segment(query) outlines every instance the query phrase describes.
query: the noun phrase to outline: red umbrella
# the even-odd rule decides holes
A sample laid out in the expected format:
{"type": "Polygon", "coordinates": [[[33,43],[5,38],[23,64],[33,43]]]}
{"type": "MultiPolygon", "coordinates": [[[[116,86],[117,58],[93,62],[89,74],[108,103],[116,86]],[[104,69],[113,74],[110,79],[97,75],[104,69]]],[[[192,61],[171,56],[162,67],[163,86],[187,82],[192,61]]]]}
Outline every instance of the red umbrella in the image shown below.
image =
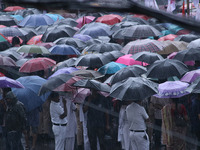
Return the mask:
{"type": "Polygon", "coordinates": [[[77,27],[80,28],[86,24],[87,24],[93,21],[95,18],[94,16],[86,16],[82,17],[76,20],[77,24],[78,23],[77,27]]]}
{"type": "Polygon", "coordinates": [[[16,6],[10,6],[6,8],[5,7],[4,11],[11,12],[13,11],[25,9],[24,7],[16,6]]]}
{"type": "Polygon", "coordinates": [[[55,65],[56,63],[57,62],[53,60],[48,58],[42,58],[38,57],[40,58],[36,58],[29,60],[23,64],[19,70],[21,72],[25,72],[27,73],[34,72],[47,69],[55,65]]]}
{"type": "Polygon", "coordinates": [[[190,34],[191,32],[191,31],[184,29],[180,30],[175,34],[177,35],[190,34]]]}
{"type": "Polygon", "coordinates": [[[101,17],[97,18],[96,22],[99,22],[104,23],[109,25],[113,25],[122,21],[123,17],[119,16],[120,15],[108,14],[110,15],[105,15],[101,17]]]}
{"type": "Polygon", "coordinates": [[[43,35],[36,35],[38,36],[34,36],[26,43],[29,45],[38,44],[36,43],[41,43],[41,39],[43,35]]]}
{"type": "Polygon", "coordinates": [[[179,35],[170,34],[165,36],[164,36],[158,39],[158,41],[164,41],[168,40],[172,41],[179,35]]]}
{"type": "Polygon", "coordinates": [[[9,57],[4,56],[0,55],[0,66],[16,66],[16,64],[14,60],[9,57]]]}
{"type": "Polygon", "coordinates": [[[146,20],[150,19],[152,17],[149,17],[145,15],[140,14],[136,14],[132,17],[140,18],[146,20]]]}

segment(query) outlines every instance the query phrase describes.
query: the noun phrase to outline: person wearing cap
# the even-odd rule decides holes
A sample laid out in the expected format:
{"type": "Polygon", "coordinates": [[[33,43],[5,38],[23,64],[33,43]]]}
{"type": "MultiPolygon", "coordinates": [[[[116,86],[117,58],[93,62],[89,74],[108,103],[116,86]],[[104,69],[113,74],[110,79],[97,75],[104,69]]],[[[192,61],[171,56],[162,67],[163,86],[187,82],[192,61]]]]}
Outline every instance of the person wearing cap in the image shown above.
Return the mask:
{"type": "Polygon", "coordinates": [[[130,150],[149,150],[149,138],[146,132],[147,127],[146,126],[146,121],[150,120],[149,119],[149,117],[146,111],[143,106],[140,105],[140,102],[142,101],[135,101],[133,102],[127,106],[126,111],[126,115],[129,125],[130,135],[129,133],[130,141],[131,145],[130,150]]]}
{"type": "Polygon", "coordinates": [[[63,104],[63,108],[61,105],[59,97],[60,99],[60,97],[58,93],[54,92],[52,92],[49,97],[51,99],[50,108],[50,113],[52,125],[53,125],[52,128],[54,134],[55,140],[55,150],[65,150],[66,148],[65,149],[66,138],[65,134],[67,134],[66,131],[67,121],[67,115],[66,100],[64,99],[62,99],[63,104]]]}
{"type": "Polygon", "coordinates": [[[7,93],[5,97],[7,108],[5,115],[5,120],[6,138],[6,149],[9,150],[20,150],[24,149],[22,147],[21,140],[22,132],[25,128],[26,122],[26,116],[25,109],[23,104],[17,100],[16,96],[15,96],[11,91],[7,93]]]}

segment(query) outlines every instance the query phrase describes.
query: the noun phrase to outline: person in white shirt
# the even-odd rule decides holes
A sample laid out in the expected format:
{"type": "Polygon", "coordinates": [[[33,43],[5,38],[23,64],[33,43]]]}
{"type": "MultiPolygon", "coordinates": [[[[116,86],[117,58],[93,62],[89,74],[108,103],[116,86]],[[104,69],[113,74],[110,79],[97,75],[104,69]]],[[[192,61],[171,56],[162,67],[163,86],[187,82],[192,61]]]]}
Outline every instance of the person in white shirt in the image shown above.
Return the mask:
{"type": "Polygon", "coordinates": [[[52,129],[54,134],[55,140],[55,150],[64,150],[65,148],[66,137],[65,136],[66,133],[67,117],[66,118],[67,114],[66,101],[65,99],[62,99],[63,105],[63,109],[61,106],[59,98],[59,94],[55,92],[52,92],[49,97],[51,99],[50,108],[50,112],[51,120],[53,125],[52,129]]]}
{"type": "Polygon", "coordinates": [[[140,105],[140,101],[136,101],[127,106],[126,110],[126,114],[128,122],[129,122],[130,136],[129,135],[130,139],[131,146],[130,149],[133,150],[149,150],[149,138],[146,132],[147,127],[146,126],[146,121],[150,120],[149,119],[149,117],[145,109],[140,105]]]}

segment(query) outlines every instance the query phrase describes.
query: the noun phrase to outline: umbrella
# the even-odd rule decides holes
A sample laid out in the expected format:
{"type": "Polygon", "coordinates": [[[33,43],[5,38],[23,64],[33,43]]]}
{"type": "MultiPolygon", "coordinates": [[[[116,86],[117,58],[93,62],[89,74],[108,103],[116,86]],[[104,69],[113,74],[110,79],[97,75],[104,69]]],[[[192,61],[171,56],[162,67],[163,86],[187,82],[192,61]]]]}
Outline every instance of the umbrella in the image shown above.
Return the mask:
{"type": "Polygon", "coordinates": [[[20,36],[24,36],[29,33],[27,33],[27,32],[16,27],[7,27],[3,28],[0,28],[0,33],[7,37],[20,36]]]}
{"type": "Polygon", "coordinates": [[[144,66],[148,64],[146,63],[142,63],[144,62],[137,61],[132,58],[131,59],[132,54],[127,54],[129,55],[125,55],[120,57],[115,61],[118,63],[124,64],[129,66],[130,65],[140,65],[144,66]]]}
{"type": "Polygon", "coordinates": [[[75,71],[72,73],[71,74],[75,76],[85,77],[91,79],[95,79],[103,77],[105,75],[103,75],[99,72],[92,70],[77,70],[79,71],[75,71]]]}
{"type": "Polygon", "coordinates": [[[63,45],[56,45],[50,48],[49,50],[51,54],[56,55],[81,55],[81,54],[77,49],[72,46],[61,44],[63,45]]]}
{"type": "Polygon", "coordinates": [[[83,50],[86,46],[85,42],[84,42],[81,40],[76,38],[68,37],[63,37],[65,38],[60,38],[53,42],[56,44],[64,44],[72,46],[80,50],[83,50]]]}
{"type": "Polygon", "coordinates": [[[52,70],[52,71],[56,71],[62,68],[67,67],[71,67],[76,65],[74,64],[77,58],[70,58],[66,60],[58,63],[52,70]]]}
{"type": "Polygon", "coordinates": [[[23,64],[19,70],[21,72],[28,72],[26,73],[34,72],[42,70],[44,70],[51,67],[55,65],[57,63],[53,60],[48,58],[35,58],[30,60],[29,60],[23,64]]]}
{"type": "Polygon", "coordinates": [[[69,74],[60,74],[58,75],[53,77],[48,80],[42,85],[39,91],[39,95],[42,95],[50,91],[52,91],[62,85],[62,84],[69,83],[68,85],[70,85],[72,81],[72,83],[74,83],[76,83],[74,82],[78,80],[75,78],[73,78],[73,76],[69,74]]]}
{"type": "Polygon", "coordinates": [[[172,41],[178,36],[173,34],[169,34],[167,35],[162,37],[157,40],[160,41],[167,41],[168,40],[172,41]]]}
{"type": "Polygon", "coordinates": [[[124,100],[141,101],[157,93],[157,84],[145,78],[139,77],[131,77],[127,79],[117,83],[113,84],[110,91],[110,96],[119,100],[124,100]]]}
{"type": "Polygon", "coordinates": [[[83,88],[78,88],[73,96],[73,100],[71,100],[75,103],[83,103],[86,97],[88,97],[91,93],[89,89],[83,88]]]}
{"type": "Polygon", "coordinates": [[[138,40],[130,42],[124,46],[124,47],[121,51],[122,53],[127,54],[133,54],[144,51],[154,52],[158,52],[162,50],[163,49],[163,45],[159,42],[155,40],[147,39],[143,39],[145,40],[138,40]]]}
{"type": "Polygon", "coordinates": [[[66,25],[69,25],[73,27],[77,26],[78,23],[73,19],[71,18],[63,18],[65,19],[57,20],[55,23],[54,21],[54,25],[64,25],[62,24],[66,25]]]}
{"type": "Polygon", "coordinates": [[[122,22],[128,21],[131,22],[137,22],[139,24],[149,24],[147,21],[141,18],[137,18],[132,16],[133,15],[129,15],[123,18],[125,19],[122,19],[122,22]]]}
{"type": "Polygon", "coordinates": [[[41,13],[38,9],[34,8],[25,8],[27,9],[19,10],[15,11],[15,15],[22,15],[20,16],[24,17],[34,14],[40,14],[41,13]]]}
{"type": "Polygon", "coordinates": [[[140,77],[142,73],[143,74],[147,72],[147,69],[144,67],[139,65],[135,65],[133,66],[128,66],[124,68],[123,68],[117,72],[113,75],[108,78],[108,79],[104,82],[112,85],[118,82],[126,79],[130,77],[140,77]]]}
{"type": "Polygon", "coordinates": [[[159,84],[158,89],[158,94],[154,95],[155,96],[159,98],[179,98],[185,95],[189,94],[190,93],[186,92],[186,89],[189,85],[190,84],[186,83],[179,81],[166,81],[166,82],[159,84]]]}
{"type": "Polygon", "coordinates": [[[200,43],[199,45],[200,39],[195,39],[197,40],[192,41],[188,44],[187,48],[191,49],[192,48],[200,48],[200,43]]]}
{"type": "Polygon", "coordinates": [[[183,41],[189,43],[195,40],[200,38],[200,36],[198,35],[190,34],[186,34],[184,35],[180,35],[173,40],[176,41],[183,41]]]}
{"type": "Polygon", "coordinates": [[[108,14],[110,15],[105,15],[97,18],[96,22],[99,22],[104,23],[109,25],[113,25],[122,21],[123,18],[121,16],[113,14],[108,14]]]}
{"type": "Polygon", "coordinates": [[[24,36],[20,36],[20,38],[22,38],[24,42],[25,43],[29,41],[33,36],[37,35],[37,31],[35,29],[31,28],[21,28],[19,29],[23,32],[26,32],[24,36]]]}
{"type": "Polygon", "coordinates": [[[7,49],[11,47],[11,44],[7,41],[0,41],[0,51],[6,50],[7,49]]]}
{"type": "MultiPolygon", "coordinates": [[[[14,50],[11,50],[14,48],[11,48],[4,51],[2,51],[1,50],[0,55],[9,57],[15,61],[16,61],[22,58],[22,56],[14,50]]],[[[18,49],[18,48],[17,47],[17,49],[18,49]]]]}
{"type": "Polygon", "coordinates": [[[168,77],[177,76],[179,78],[188,71],[188,69],[186,65],[180,61],[172,59],[165,59],[163,60],[158,60],[156,61],[148,67],[147,73],[147,77],[152,78],[163,79],[167,79],[168,77]]]}
{"type": "Polygon", "coordinates": [[[40,26],[36,28],[35,27],[35,31],[37,32],[37,35],[43,35],[46,31],[49,26],[47,25],[43,25],[45,26],[40,26]]]}
{"type": "Polygon", "coordinates": [[[91,39],[93,38],[88,35],[80,34],[76,34],[72,37],[82,40],[84,42],[86,42],[91,39]]]}
{"type": "Polygon", "coordinates": [[[200,77],[197,77],[196,80],[194,80],[186,90],[187,92],[192,93],[200,93],[200,77]]]}
{"type": "Polygon", "coordinates": [[[48,31],[48,30],[43,34],[42,39],[43,42],[53,42],[58,39],[64,37],[72,37],[75,33],[76,32],[73,28],[63,29],[55,28],[54,30],[48,31]]]}
{"type": "Polygon", "coordinates": [[[0,55],[0,66],[16,66],[16,64],[14,60],[9,57],[3,56],[0,55]]]}
{"type": "Polygon", "coordinates": [[[26,43],[29,45],[38,44],[36,43],[41,43],[41,41],[42,35],[38,35],[33,37],[26,43]]]}
{"type": "Polygon", "coordinates": [[[54,73],[47,79],[49,79],[60,74],[69,74],[75,71],[79,70],[79,69],[72,67],[64,67],[58,70],[54,73]]]}
{"type": "Polygon", "coordinates": [[[193,70],[186,73],[181,79],[181,81],[191,83],[197,79],[200,75],[200,71],[198,68],[197,70],[193,70]]]}
{"type": "Polygon", "coordinates": [[[12,79],[4,76],[3,78],[1,75],[0,80],[0,88],[24,88],[24,86],[18,81],[12,79]]]}
{"type": "Polygon", "coordinates": [[[34,28],[39,26],[48,25],[52,25],[54,23],[53,18],[52,20],[49,16],[42,14],[35,14],[27,16],[17,25],[24,27],[26,26],[27,27],[34,27],[34,28]]]}
{"type": "Polygon", "coordinates": [[[106,74],[113,74],[120,70],[121,70],[121,69],[126,67],[126,65],[114,62],[111,62],[107,64],[98,69],[98,73],[99,72],[105,75],[106,74]]]}
{"type": "Polygon", "coordinates": [[[8,26],[12,26],[17,25],[17,24],[15,20],[15,19],[10,16],[6,15],[1,15],[0,20],[0,24],[3,25],[8,26]]]}
{"type": "Polygon", "coordinates": [[[84,51],[85,52],[94,52],[101,53],[113,51],[120,51],[122,48],[122,46],[118,44],[114,43],[103,43],[105,42],[98,44],[93,44],[87,47],[84,51]]]}
{"type": "Polygon", "coordinates": [[[153,26],[153,27],[157,29],[157,30],[161,32],[166,30],[168,29],[164,27],[160,24],[151,25],[153,26]]]}
{"type": "Polygon", "coordinates": [[[28,112],[42,105],[47,98],[48,98],[49,94],[41,95],[43,96],[38,96],[39,90],[42,84],[43,84],[47,81],[46,80],[38,76],[24,76],[26,77],[21,77],[17,79],[25,88],[12,88],[12,92],[16,95],[17,99],[23,103],[25,107],[28,112]]]}
{"type": "Polygon", "coordinates": [[[21,67],[23,64],[29,60],[31,59],[23,58],[21,59],[17,61],[16,60],[16,65],[17,67],[21,67]]]}
{"type": "Polygon", "coordinates": [[[150,19],[151,18],[147,16],[142,14],[134,14],[134,16],[132,17],[139,18],[146,20],[150,19]]]}
{"type": "Polygon", "coordinates": [[[86,24],[90,23],[96,18],[93,16],[84,16],[82,17],[77,19],[76,22],[78,23],[77,27],[80,28],[86,24]]]}
{"type": "Polygon", "coordinates": [[[163,60],[164,59],[161,55],[154,53],[148,52],[142,51],[144,52],[139,52],[131,56],[133,59],[138,61],[145,62],[149,64],[151,64],[155,62],[157,60],[163,60]]]}
{"type": "Polygon", "coordinates": [[[20,21],[24,19],[21,15],[9,15],[18,21],[20,22],[20,21]]]}
{"type": "Polygon", "coordinates": [[[199,60],[200,58],[200,48],[192,48],[190,49],[184,50],[177,53],[174,58],[175,59],[182,61],[182,62],[194,60],[199,60]]]}
{"type": "Polygon", "coordinates": [[[55,45],[55,44],[51,42],[46,42],[48,43],[39,43],[35,44],[38,46],[42,46],[48,49],[55,45]]]}
{"type": "Polygon", "coordinates": [[[0,42],[5,42],[9,40],[4,36],[4,35],[0,33],[0,42]]]}
{"type": "Polygon", "coordinates": [[[123,28],[137,25],[139,24],[136,22],[124,21],[126,22],[122,22],[114,24],[111,28],[112,31],[116,31],[123,28]]]}
{"type": "Polygon", "coordinates": [[[20,10],[26,9],[24,7],[16,6],[8,6],[10,7],[6,7],[4,10],[4,11],[9,12],[20,10]]]}
{"type": "Polygon", "coordinates": [[[50,17],[52,19],[53,19],[54,22],[60,20],[64,19],[64,17],[63,17],[59,14],[50,14],[46,13],[48,14],[44,14],[50,17]]]}
{"type": "Polygon", "coordinates": [[[76,60],[75,65],[76,66],[86,66],[92,68],[98,68],[110,62],[109,61],[107,58],[105,58],[107,57],[101,54],[86,54],[88,55],[81,56],[76,60]]]}
{"type": "Polygon", "coordinates": [[[32,45],[24,45],[20,47],[17,51],[18,52],[28,53],[37,54],[49,54],[51,53],[47,50],[49,49],[46,49],[46,48],[42,46],[32,45]]]}
{"type": "Polygon", "coordinates": [[[109,94],[110,90],[110,86],[107,85],[107,84],[99,82],[100,81],[86,79],[82,79],[73,84],[73,86],[78,87],[93,89],[97,90],[98,91],[108,92],[109,94]]]}
{"type": "Polygon", "coordinates": [[[113,51],[109,52],[105,52],[102,54],[108,58],[108,59],[112,61],[115,60],[124,55],[124,54],[119,51],[113,51]]]}

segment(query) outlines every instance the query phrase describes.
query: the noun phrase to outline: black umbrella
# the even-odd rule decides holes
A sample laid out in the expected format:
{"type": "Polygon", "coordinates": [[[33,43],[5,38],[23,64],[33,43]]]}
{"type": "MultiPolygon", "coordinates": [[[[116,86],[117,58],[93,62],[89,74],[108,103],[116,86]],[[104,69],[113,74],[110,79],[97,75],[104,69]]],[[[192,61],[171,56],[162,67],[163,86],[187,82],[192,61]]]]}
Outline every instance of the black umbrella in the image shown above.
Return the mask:
{"type": "Polygon", "coordinates": [[[171,59],[166,59],[162,60],[158,60],[156,61],[148,67],[147,73],[147,77],[152,78],[163,79],[167,79],[168,77],[177,76],[179,78],[188,71],[188,69],[186,65],[180,61],[179,60],[171,59]]]}
{"type": "Polygon", "coordinates": [[[22,36],[19,36],[23,41],[25,43],[29,41],[32,37],[37,35],[37,31],[35,29],[31,28],[28,28],[24,27],[26,28],[21,28],[19,29],[22,33],[25,32],[27,33],[22,36]]]}
{"type": "Polygon", "coordinates": [[[65,38],[60,38],[53,42],[56,44],[64,44],[72,46],[80,50],[83,50],[87,45],[81,40],[76,38],[68,37],[63,37],[65,38]]]}
{"type": "Polygon", "coordinates": [[[9,26],[13,26],[18,24],[16,22],[15,19],[8,15],[0,15],[0,24],[2,25],[9,26]]]}
{"type": "Polygon", "coordinates": [[[131,15],[127,16],[121,21],[123,22],[127,21],[132,22],[137,22],[139,24],[149,24],[147,21],[141,18],[138,18],[131,15]]]}
{"type": "Polygon", "coordinates": [[[29,34],[25,31],[20,29],[21,28],[15,27],[7,27],[3,28],[0,28],[0,33],[7,37],[22,36],[26,36],[24,35],[29,34]]]}
{"type": "Polygon", "coordinates": [[[116,31],[122,28],[128,27],[140,24],[138,22],[124,21],[126,22],[122,22],[114,24],[111,28],[111,31],[116,31]]]}
{"type": "Polygon", "coordinates": [[[0,51],[6,50],[7,49],[11,47],[11,44],[7,41],[4,41],[0,42],[0,51]]]}
{"type": "Polygon", "coordinates": [[[186,90],[187,92],[192,93],[200,93],[200,77],[199,77],[193,81],[186,90]]]}
{"type": "Polygon", "coordinates": [[[87,41],[86,42],[87,46],[89,46],[95,44],[101,44],[103,42],[99,39],[91,39],[87,41]]]}
{"type": "Polygon", "coordinates": [[[183,50],[179,52],[175,55],[174,59],[176,59],[183,62],[188,61],[196,60],[200,60],[200,48],[194,48],[196,49],[193,48],[191,49],[183,50]]]}
{"type": "Polygon", "coordinates": [[[118,82],[126,79],[130,77],[139,77],[143,74],[147,72],[147,69],[145,67],[138,65],[134,65],[132,66],[128,66],[120,70],[113,75],[108,78],[105,82],[106,83],[108,83],[112,85],[118,82]]]}
{"type": "Polygon", "coordinates": [[[99,44],[94,44],[87,47],[84,51],[87,52],[92,52],[101,53],[113,51],[120,51],[122,48],[122,46],[118,44],[114,43],[105,43],[103,42],[99,44]]]}
{"type": "Polygon", "coordinates": [[[56,25],[69,25],[73,27],[76,27],[78,24],[74,19],[70,18],[67,18],[59,20],[54,23],[56,25]]]}
{"type": "Polygon", "coordinates": [[[38,9],[34,8],[26,8],[28,9],[19,10],[15,11],[15,15],[20,15],[25,18],[26,16],[34,14],[40,14],[41,13],[38,9]]]}
{"type": "Polygon", "coordinates": [[[35,31],[37,32],[37,35],[41,35],[44,34],[49,26],[45,25],[44,26],[40,26],[36,28],[35,27],[35,31]]]}
{"type": "Polygon", "coordinates": [[[52,42],[62,37],[72,37],[75,33],[76,31],[74,29],[70,28],[67,29],[69,30],[63,29],[54,28],[53,30],[49,31],[47,30],[43,35],[41,40],[44,42],[52,42]]]}
{"type": "Polygon", "coordinates": [[[98,91],[108,92],[109,94],[110,90],[110,85],[109,87],[106,83],[102,83],[96,80],[82,79],[78,81],[74,84],[73,85],[73,86],[78,87],[93,89],[97,90],[98,91]]]}
{"type": "Polygon", "coordinates": [[[88,54],[86,55],[81,56],[76,60],[75,65],[76,66],[86,66],[90,68],[99,68],[106,64],[110,62],[107,58],[107,57],[101,54],[88,54]]]}
{"type": "Polygon", "coordinates": [[[110,52],[104,52],[103,55],[105,56],[111,61],[115,60],[124,55],[122,52],[118,51],[112,51],[110,52]]]}
{"type": "Polygon", "coordinates": [[[159,91],[157,90],[158,84],[155,83],[145,78],[139,77],[131,77],[127,79],[117,83],[112,86],[110,92],[110,96],[115,98],[119,100],[125,100],[140,101],[145,99],[157,93],[159,91]]]}
{"type": "Polygon", "coordinates": [[[168,29],[162,26],[164,25],[160,24],[155,24],[157,25],[152,25],[153,27],[157,29],[157,30],[161,32],[162,31],[164,31],[168,29]]]}
{"type": "Polygon", "coordinates": [[[77,70],[79,71],[75,71],[71,73],[72,75],[76,76],[85,77],[91,79],[95,79],[103,77],[104,75],[97,71],[91,70],[77,70]]]}
{"type": "Polygon", "coordinates": [[[135,60],[148,63],[148,64],[152,64],[153,63],[157,60],[163,60],[164,58],[160,55],[156,53],[149,52],[143,51],[144,52],[139,52],[131,56],[131,58],[133,58],[135,60]]]}
{"type": "MultiPolygon", "coordinates": [[[[22,59],[22,56],[14,50],[11,49],[16,49],[16,48],[11,48],[4,51],[2,51],[0,52],[0,55],[9,57],[12,58],[14,61],[17,61],[17,60],[22,59]]],[[[17,49],[18,49],[18,48],[17,49]]]]}
{"type": "Polygon", "coordinates": [[[173,40],[176,41],[183,41],[189,43],[192,41],[193,41],[200,38],[200,36],[199,35],[189,34],[183,34],[185,35],[180,35],[173,40]]]}

